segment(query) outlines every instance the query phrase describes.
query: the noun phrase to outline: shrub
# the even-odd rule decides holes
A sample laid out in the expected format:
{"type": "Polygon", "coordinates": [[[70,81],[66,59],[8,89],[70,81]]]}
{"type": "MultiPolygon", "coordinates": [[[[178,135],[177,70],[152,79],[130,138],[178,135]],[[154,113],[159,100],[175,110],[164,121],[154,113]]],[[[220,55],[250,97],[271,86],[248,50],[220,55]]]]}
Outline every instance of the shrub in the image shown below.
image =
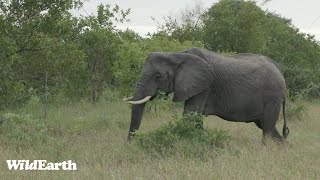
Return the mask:
{"type": "Polygon", "coordinates": [[[198,125],[202,122],[203,116],[197,113],[191,113],[180,118],[174,117],[175,120],[170,122],[169,124],[165,125],[154,131],[144,134],[137,134],[137,145],[141,148],[153,155],[159,156],[164,157],[162,156],[178,155],[186,157],[190,157],[194,156],[198,157],[202,159],[208,155],[212,152],[216,154],[225,147],[230,139],[230,135],[226,132],[221,130],[216,129],[212,130],[205,128],[199,128],[198,125]]]}
{"type": "Polygon", "coordinates": [[[283,68],[287,86],[289,89],[289,96],[290,100],[295,100],[302,97],[303,98],[309,100],[311,99],[320,97],[320,88],[318,84],[317,85],[318,79],[318,78],[316,74],[315,74],[313,70],[306,68],[302,68],[298,66],[288,67],[290,66],[284,66],[283,68]]]}
{"type": "Polygon", "coordinates": [[[178,108],[180,107],[179,105],[181,104],[172,102],[173,95],[172,94],[168,95],[166,95],[166,93],[162,91],[158,90],[156,96],[153,100],[146,104],[145,112],[147,113],[151,113],[149,115],[157,116],[161,114],[163,112],[161,111],[166,111],[173,110],[178,107],[178,108]]]}
{"type": "Polygon", "coordinates": [[[27,115],[23,115],[11,113],[7,113],[3,115],[3,121],[0,127],[0,132],[1,136],[5,139],[7,139],[8,140],[4,142],[9,142],[11,146],[12,145],[18,148],[22,148],[26,147],[35,146],[39,144],[39,143],[43,143],[47,141],[48,137],[48,129],[44,121],[42,120],[37,119],[28,114],[27,115]]]}

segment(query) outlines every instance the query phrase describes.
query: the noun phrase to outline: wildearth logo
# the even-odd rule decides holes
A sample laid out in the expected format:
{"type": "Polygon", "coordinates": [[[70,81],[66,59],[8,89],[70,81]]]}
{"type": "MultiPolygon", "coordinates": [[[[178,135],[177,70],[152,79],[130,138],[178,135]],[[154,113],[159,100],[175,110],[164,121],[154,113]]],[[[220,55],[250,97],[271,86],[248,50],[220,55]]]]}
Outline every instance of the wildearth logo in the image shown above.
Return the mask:
{"type": "Polygon", "coordinates": [[[77,170],[77,167],[75,162],[72,162],[72,160],[65,161],[57,163],[47,162],[47,160],[35,160],[31,161],[27,160],[7,160],[8,169],[11,170],[77,170]]]}

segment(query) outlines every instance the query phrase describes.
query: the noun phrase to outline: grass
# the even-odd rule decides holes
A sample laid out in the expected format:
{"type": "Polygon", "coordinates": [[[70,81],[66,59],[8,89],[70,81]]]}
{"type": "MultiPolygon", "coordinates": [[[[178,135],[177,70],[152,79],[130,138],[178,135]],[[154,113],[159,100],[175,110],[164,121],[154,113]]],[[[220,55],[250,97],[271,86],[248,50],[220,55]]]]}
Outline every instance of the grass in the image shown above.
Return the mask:
{"type": "MultiPolygon", "coordinates": [[[[108,99],[94,105],[86,102],[80,102],[75,104],[50,106],[46,132],[46,141],[39,140],[36,136],[26,139],[29,143],[19,146],[20,141],[3,133],[8,133],[4,122],[0,127],[0,179],[42,179],[46,178],[53,179],[108,179],[320,179],[320,101],[305,103],[307,116],[303,116],[300,120],[293,121],[289,120],[288,125],[290,129],[287,145],[278,145],[269,141],[267,148],[261,144],[261,131],[252,124],[228,122],[214,116],[205,117],[204,126],[210,130],[218,129],[232,136],[221,153],[209,148],[202,151],[207,155],[203,158],[196,156],[185,156],[186,148],[188,148],[188,141],[178,148],[169,156],[162,156],[156,157],[142,149],[136,142],[130,144],[126,142],[130,117],[130,105],[115,99],[108,99]],[[6,159],[45,159],[52,162],[57,162],[71,159],[77,163],[78,171],[8,171],[6,164],[6,159]]],[[[163,110],[158,108],[156,112],[146,112],[139,133],[146,135],[156,132],[161,127],[168,125],[174,115],[182,113],[181,106],[163,110]]],[[[42,107],[36,103],[13,111],[2,112],[2,114],[10,113],[18,114],[20,119],[24,116],[35,119],[35,122],[42,119],[42,107]]],[[[21,128],[18,133],[24,132],[28,133],[28,128],[21,128]]],[[[278,129],[282,128],[283,122],[281,118],[278,129]]],[[[30,127],[33,133],[37,128],[30,127]]]]}

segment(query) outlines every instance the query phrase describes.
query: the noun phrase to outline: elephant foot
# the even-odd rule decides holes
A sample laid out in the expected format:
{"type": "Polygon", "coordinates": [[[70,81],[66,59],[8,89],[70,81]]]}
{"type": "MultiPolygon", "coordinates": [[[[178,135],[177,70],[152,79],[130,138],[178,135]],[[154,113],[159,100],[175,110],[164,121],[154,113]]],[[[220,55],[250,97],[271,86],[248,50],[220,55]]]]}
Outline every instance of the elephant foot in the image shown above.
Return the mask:
{"type": "Polygon", "coordinates": [[[262,138],[262,143],[265,147],[267,143],[267,141],[271,140],[269,141],[271,141],[279,145],[287,145],[288,143],[288,141],[284,138],[283,137],[271,134],[264,134],[262,138]]]}
{"type": "Polygon", "coordinates": [[[127,139],[127,140],[130,144],[134,139],[135,133],[129,132],[127,139]]]}

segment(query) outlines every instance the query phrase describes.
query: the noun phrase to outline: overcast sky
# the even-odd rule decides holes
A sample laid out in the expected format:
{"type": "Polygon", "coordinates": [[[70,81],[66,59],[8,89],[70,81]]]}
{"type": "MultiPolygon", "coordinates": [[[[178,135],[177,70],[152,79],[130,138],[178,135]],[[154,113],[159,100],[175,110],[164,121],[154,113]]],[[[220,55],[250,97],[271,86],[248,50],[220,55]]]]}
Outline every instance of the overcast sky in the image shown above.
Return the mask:
{"type": "MultiPolygon", "coordinates": [[[[96,12],[97,7],[100,3],[105,4],[118,4],[123,9],[131,8],[131,12],[129,16],[130,22],[120,26],[123,28],[128,27],[143,36],[149,32],[154,32],[156,29],[156,22],[150,17],[154,17],[157,21],[161,22],[164,17],[169,15],[178,16],[180,12],[187,8],[192,8],[197,2],[201,2],[202,8],[208,8],[214,3],[218,2],[218,0],[87,0],[84,4],[84,10],[81,9],[74,13],[78,15],[81,14],[85,15],[86,13],[91,14],[96,12]]],[[[277,13],[284,17],[292,19],[293,24],[303,32],[315,35],[320,42],[320,9],[319,11],[320,4],[320,0],[272,0],[266,4],[262,5],[263,0],[257,0],[257,4],[264,9],[268,9],[269,11],[277,13]]]]}

